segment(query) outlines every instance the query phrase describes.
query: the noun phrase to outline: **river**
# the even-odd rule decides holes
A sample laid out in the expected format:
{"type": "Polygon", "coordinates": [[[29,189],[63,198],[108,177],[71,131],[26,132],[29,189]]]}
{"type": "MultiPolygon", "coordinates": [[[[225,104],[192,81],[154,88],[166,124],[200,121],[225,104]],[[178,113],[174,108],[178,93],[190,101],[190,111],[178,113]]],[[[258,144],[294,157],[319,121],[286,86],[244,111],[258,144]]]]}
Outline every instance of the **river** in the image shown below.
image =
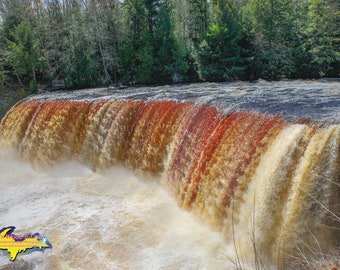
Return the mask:
{"type": "Polygon", "coordinates": [[[20,254],[15,262],[10,262],[7,251],[0,252],[0,269],[213,269],[256,269],[253,242],[262,247],[266,269],[277,269],[277,265],[283,265],[281,249],[292,250],[304,241],[312,246],[317,231],[321,236],[319,245],[330,251],[334,231],[318,226],[329,221],[329,211],[339,211],[336,195],[339,191],[340,81],[304,81],[211,83],[167,86],[109,89],[88,89],[76,91],[46,93],[30,97],[13,109],[3,120],[0,126],[0,180],[2,193],[0,197],[0,227],[16,226],[15,234],[41,233],[52,243],[52,248],[44,251],[20,254]]]}

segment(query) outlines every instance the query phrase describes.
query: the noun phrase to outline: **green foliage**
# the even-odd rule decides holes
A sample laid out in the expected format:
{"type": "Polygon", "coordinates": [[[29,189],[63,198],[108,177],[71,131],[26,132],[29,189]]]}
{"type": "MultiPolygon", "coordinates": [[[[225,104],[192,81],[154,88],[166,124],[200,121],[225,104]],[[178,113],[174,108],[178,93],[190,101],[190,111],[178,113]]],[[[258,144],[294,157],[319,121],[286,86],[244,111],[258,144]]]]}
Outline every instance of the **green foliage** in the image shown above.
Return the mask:
{"type": "Polygon", "coordinates": [[[205,0],[191,0],[193,1],[188,1],[189,3],[189,27],[189,34],[193,41],[199,41],[200,38],[206,33],[208,26],[208,2],[205,0]]]}
{"type": "Polygon", "coordinates": [[[0,67],[0,85],[4,86],[3,85],[8,81],[8,71],[6,70],[1,66],[0,67]]]}
{"type": "Polygon", "coordinates": [[[9,78],[8,76],[9,72],[6,68],[5,69],[4,62],[5,62],[4,59],[1,58],[1,55],[0,57],[0,86],[4,86],[4,83],[5,85],[9,78]]]}
{"type": "Polygon", "coordinates": [[[122,75],[122,79],[124,83],[129,83],[133,84],[138,83],[150,83],[152,79],[153,52],[151,31],[150,31],[148,22],[152,21],[148,16],[147,3],[150,8],[151,3],[148,0],[145,4],[144,1],[129,0],[125,2],[124,9],[127,22],[128,30],[121,44],[118,52],[120,67],[120,72],[122,75]]]}
{"type": "Polygon", "coordinates": [[[339,14],[339,10],[336,10],[337,5],[334,1],[314,0],[308,8],[307,19],[307,24],[302,29],[305,39],[300,48],[303,58],[300,59],[303,69],[298,73],[302,73],[307,77],[322,77],[329,73],[333,73],[334,75],[339,76],[339,70],[333,71],[334,67],[340,62],[339,41],[340,30],[336,25],[336,14],[339,14]]]}
{"type": "Polygon", "coordinates": [[[242,30],[237,21],[237,17],[234,5],[228,0],[224,1],[222,0],[217,2],[217,6],[215,8],[218,12],[215,17],[215,22],[211,23],[205,36],[199,47],[199,63],[200,75],[203,80],[214,81],[219,81],[241,79],[245,76],[246,65],[248,60],[244,54],[244,50],[241,46],[241,43],[244,38],[242,30]]]}
{"type": "Polygon", "coordinates": [[[151,43],[149,39],[149,35],[148,33],[144,33],[144,37],[142,40],[142,45],[138,47],[138,49],[136,52],[136,70],[137,82],[140,83],[151,83],[152,81],[152,69],[154,58],[153,60],[152,51],[152,47],[151,43]]]}
{"type": "Polygon", "coordinates": [[[29,83],[29,88],[30,92],[35,92],[37,89],[37,83],[34,81],[32,79],[29,83]]]}
{"type": "Polygon", "coordinates": [[[122,82],[127,83],[136,81],[134,77],[136,72],[135,69],[135,60],[136,62],[135,55],[135,51],[132,43],[130,42],[125,42],[127,43],[120,44],[120,48],[118,52],[119,62],[119,71],[121,75],[121,78],[122,82]]]}
{"type": "Polygon", "coordinates": [[[54,80],[64,80],[67,87],[72,88],[89,87],[109,83],[144,84],[180,82],[188,82],[201,80],[216,81],[263,78],[267,79],[321,77],[328,76],[339,77],[340,49],[338,20],[340,13],[337,0],[244,0],[240,1],[232,0],[183,0],[159,1],[153,0],[97,1],[68,1],[12,0],[0,8],[0,57],[3,61],[0,66],[0,85],[16,80],[27,89],[34,91],[41,85],[48,84],[54,80]]]}
{"type": "Polygon", "coordinates": [[[221,47],[224,47],[224,42],[227,37],[228,28],[221,27],[216,24],[212,24],[209,28],[208,32],[205,39],[201,43],[199,47],[200,61],[200,75],[203,80],[214,81],[218,81],[225,80],[227,76],[227,67],[222,55],[221,47]]]}
{"type": "Polygon", "coordinates": [[[285,0],[281,1],[275,0],[250,0],[242,10],[242,22],[253,42],[253,54],[254,60],[251,69],[254,77],[260,77],[268,79],[274,79],[286,77],[290,77],[295,68],[293,54],[299,34],[296,29],[296,18],[295,13],[297,10],[293,5],[293,0],[285,0]]]}
{"type": "Polygon", "coordinates": [[[36,86],[36,75],[39,69],[43,67],[43,62],[44,60],[39,47],[39,41],[35,34],[29,25],[24,20],[18,25],[14,29],[11,33],[12,40],[7,39],[8,49],[5,54],[6,60],[9,65],[13,70],[14,74],[15,74],[20,78],[21,76],[33,81],[36,86]]]}
{"type": "Polygon", "coordinates": [[[67,88],[72,88],[87,87],[96,86],[99,80],[98,77],[98,72],[96,68],[97,61],[95,57],[90,50],[86,50],[85,52],[76,50],[75,52],[67,62],[67,65],[63,69],[66,74],[65,83],[67,88]]]}
{"type": "Polygon", "coordinates": [[[195,80],[196,73],[193,66],[193,58],[190,53],[190,42],[188,45],[188,41],[184,39],[175,39],[175,48],[173,52],[175,57],[174,61],[174,72],[172,75],[172,79],[174,83],[185,81],[195,80]]]}
{"type": "Polygon", "coordinates": [[[73,5],[73,11],[70,15],[70,20],[65,22],[67,23],[66,28],[61,34],[61,39],[65,39],[60,45],[64,51],[61,55],[60,75],[64,78],[66,87],[71,88],[79,88],[96,86],[100,82],[99,67],[99,59],[98,52],[95,41],[95,36],[93,33],[94,29],[88,27],[89,19],[84,16],[81,5],[80,3],[73,5]]]}
{"type": "Polygon", "coordinates": [[[321,77],[327,75],[339,76],[338,64],[339,62],[339,48],[336,47],[336,37],[339,36],[339,30],[336,26],[336,13],[339,13],[338,8],[334,1],[316,0],[311,1],[275,0],[251,0],[242,9],[242,26],[247,30],[247,34],[253,42],[253,52],[254,60],[251,69],[254,77],[260,77],[270,79],[275,79],[287,77],[292,78],[321,77]]]}
{"type": "Polygon", "coordinates": [[[173,32],[173,25],[171,15],[171,7],[165,2],[159,6],[159,10],[156,17],[154,35],[154,48],[155,54],[154,77],[157,78],[157,82],[170,82],[174,73],[176,72],[176,45],[175,38],[173,32]]]}

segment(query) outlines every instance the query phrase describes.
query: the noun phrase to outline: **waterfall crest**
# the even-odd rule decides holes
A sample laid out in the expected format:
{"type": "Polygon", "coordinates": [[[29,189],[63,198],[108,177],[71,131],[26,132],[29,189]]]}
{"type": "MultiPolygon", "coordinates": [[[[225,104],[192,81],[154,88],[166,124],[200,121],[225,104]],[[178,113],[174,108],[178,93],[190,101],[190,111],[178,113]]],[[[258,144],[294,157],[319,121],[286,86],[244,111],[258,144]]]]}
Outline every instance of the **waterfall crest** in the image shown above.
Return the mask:
{"type": "Polygon", "coordinates": [[[288,123],[279,116],[245,111],[223,112],[216,107],[187,102],[153,100],[149,101],[120,99],[115,100],[55,100],[51,101],[27,100],[16,105],[3,119],[0,126],[0,147],[16,149],[20,157],[33,164],[36,168],[43,169],[64,161],[74,159],[84,163],[96,170],[100,170],[120,164],[132,169],[146,172],[159,178],[161,183],[176,199],[179,206],[190,211],[224,235],[227,240],[233,241],[238,252],[245,258],[256,252],[266,261],[279,265],[288,261],[295,251],[319,249],[326,252],[340,243],[336,228],[339,224],[339,204],[340,125],[315,126],[308,124],[288,123]]]}

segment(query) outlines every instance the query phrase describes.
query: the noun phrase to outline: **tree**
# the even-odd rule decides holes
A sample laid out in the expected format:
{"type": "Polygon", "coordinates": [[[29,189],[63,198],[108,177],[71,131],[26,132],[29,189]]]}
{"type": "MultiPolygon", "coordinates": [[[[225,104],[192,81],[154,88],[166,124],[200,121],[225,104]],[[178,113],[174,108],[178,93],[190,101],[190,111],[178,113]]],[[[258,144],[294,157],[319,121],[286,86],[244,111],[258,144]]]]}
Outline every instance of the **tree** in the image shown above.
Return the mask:
{"type": "Polygon", "coordinates": [[[87,6],[85,2],[75,1],[74,2],[68,3],[63,2],[65,12],[64,19],[63,36],[65,36],[65,41],[62,45],[63,52],[61,62],[61,75],[65,80],[66,86],[72,88],[89,87],[98,85],[100,81],[99,58],[96,41],[96,37],[93,33],[93,21],[88,21],[86,11],[87,6]]]}
{"type": "Polygon", "coordinates": [[[220,0],[214,2],[213,11],[213,21],[210,25],[208,30],[204,37],[204,38],[200,45],[199,50],[200,76],[203,80],[216,81],[221,81],[245,78],[245,75],[246,66],[249,61],[244,48],[240,45],[244,39],[244,37],[242,29],[238,22],[238,18],[234,4],[228,0],[220,0]]]}
{"type": "Polygon", "coordinates": [[[0,24],[0,85],[3,85],[7,82],[8,78],[8,71],[6,70],[4,58],[4,52],[6,44],[4,36],[4,32],[2,26],[4,25],[0,24]]]}
{"type": "MultiPolygon", "coordinates": [[[[176,70],[173,78],[175,83],[177,78],[179,82],[180,81],[198,81],[199,77],[197,71],[198,70],[197,65],[198,58],[197,53],[197,40],[192,38],[194,37],[193,32],[194,21],[193,14],[190,1],[174,0],[173,3],[173,10],[172,15],[173,25],[173,30],[176,46],[176,70]]],[[[205,13],[206,15],[205,17],[208,21],[208,14],[206,9],[205,13]]],[[[200,27],[197,28],[204,30],[200,35],[205,33],[206,29],[203,29],[200,27]]]]}
{"type": "Polygon", "coordinates": [[[297,58],[298,62],[298,75],[305,77],[339,76],[340,48],[339,38],[340,32],[337,21],[339,14],[338,4],[337,1],[314,0],[307,6],[306,22],[301,29],[303,40],[299,48],[300,53],[297,58]]]}
{"type": "Polygon", "coordinates": [[[197,41],[206,33],[208,26],[208,1],[206,0],[191,0],[193,1],[188,1],[189,3],[189,34],[192,39],[192,40],[197,41]]]}
{"type": "Polygon", "coordinates": [[[41,54],[41,51],[39,47],[39,41],[27,22],[22,21],[19,25],[15,27],[10,36],[11,36],[12,40],[7,39],[8,46],[8,50],[5,55],[8,63],[12,68],[14,73],[17,77],[20,83],[22,84],[22,77],[28,78],[30,82],[30,86],[31,90],[36,90],[37,84],[37,72],[39,72],[39,69],[43,67],[43,62],[44,60],[41,54]]]}
{"type": "Polygon", "coordinates": [[[27,23],[29,23],[29,19],[31,18],[30,11],[30,7],[31,1],[29,0],[0,0],[0,13],[4,38],[6,39],[10,39],[11,41],[11,31],[25,19],[26,19],[27,23]]]}
{"type": "Polygon", "coordinates": [[[119,46],[119,51],[118,53],[120,62],[120,72],[122,75],[123,82],[135,84],[136,83],[150,83],[152,79],[153,52],[152,41],[152,29],[149,29],[151,20],[148,16],[148,10],[144,1],[138,0],[127,0],[124,4],[123,8],[127,27],[126,35],[122,40],[119,46]]]}
{"type": "Polygon", "coordinates": [[[102,0],[101,1],[95,0],[88,1],[86,12],[87,23],[93,36],[94,36],[100,62],[99,64],[101,72],[102,80],[105,84],[117,83],[118,56],[117,54],[119,37],[122,33],[119,26],[123,24],[122,19],[122,14],[120,9],[120,5],[118,1],[102,0]]]}
{"type": "Polygon", "coordinates": [[[157,78],[156,82],[162,83],[166,82],[167,83],[172,81],[180,81],[181,79],[179,76],[186,73],[188,66],[185,60],[186,54],[183,47],[181,48],[178,46],[182,45],[176,41],[174,34],[174,25],[173,21],[172,12],[173,8],[166,1],[159,4],[159,11],[157,12],[155,20],[153,42],[155,55],[154,60],[154,65],[153,70],[154,74],[154,78],[157,78]]]}
{"type": "Polygon", "coordinates": [[[128,0],[122,1],[108,0],[0,0],[0,59],[3,59],[0,69],[0,80],[3,84],[9,77],[11,82],[17,76],[17,81],[26,86],[30,83],[33,90],[37,84],[46,85],[55,80],[63,80],[68,88],[88,87],[119,82],[130,84],[142,83],[144,84],[178,82],[182,81],[251,79],[260,78],[271,79],[332,76],[339,77],[340,49],[338,20],[339,14],[338,1],[334,0],[197,0],[128,0]]]}

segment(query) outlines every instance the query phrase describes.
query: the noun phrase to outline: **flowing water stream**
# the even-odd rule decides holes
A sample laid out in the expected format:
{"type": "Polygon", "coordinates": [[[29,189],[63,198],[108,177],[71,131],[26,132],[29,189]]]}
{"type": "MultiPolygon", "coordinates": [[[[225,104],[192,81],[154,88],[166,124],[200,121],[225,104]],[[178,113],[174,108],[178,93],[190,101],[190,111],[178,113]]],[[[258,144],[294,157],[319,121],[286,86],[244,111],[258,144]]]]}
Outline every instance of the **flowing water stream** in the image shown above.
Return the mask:
{"type": "Polygon", "coordinates": [[[213,83],[169,86],[111,89],[92,89],[69,92],[54,92],[30,97],[19,103],[3,118],[0,127],[0,180],[2,193],[0,197],[0,227],[17,226],[15,233],[43,233],[54,247],[42,253],[20,254],[16,262],[8,262],[7,251],[0,252],[0,269],[11,267],[31,269],[233,269],[237,264],[245,269],[255,269],[260,260],[267,269],[288,269],[297,256],[320,253],[326,254],[339,247],[340,82],[334,81],[305,81],[213,83]]]}

